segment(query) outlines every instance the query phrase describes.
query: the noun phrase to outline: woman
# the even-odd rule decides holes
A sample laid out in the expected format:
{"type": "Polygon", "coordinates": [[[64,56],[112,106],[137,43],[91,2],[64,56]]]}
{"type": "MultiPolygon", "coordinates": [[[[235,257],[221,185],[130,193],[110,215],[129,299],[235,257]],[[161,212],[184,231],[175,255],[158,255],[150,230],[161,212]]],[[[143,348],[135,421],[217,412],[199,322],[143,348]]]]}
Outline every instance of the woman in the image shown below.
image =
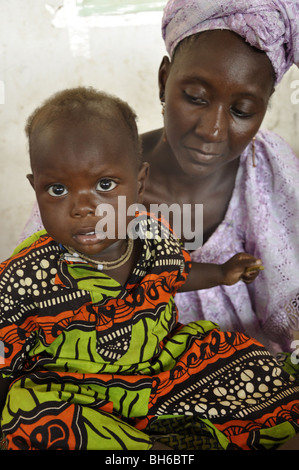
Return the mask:
{"type": "Polygon", "coordinates": [[[192,257],[194,261],[222,263],[238,251],[246,251],[263,260],[265,268],[256,281],[249,286],[241,282],[231,287],[218,287],[198,292],[180,294],[176,297],[182,323],[203,319],[214,321],[223,329],[243,331],[259,340],[273,352],[291,349],[290,309],[298,288],[296,267],[299,261],[299,227],[298,223],[299,195],[299,162],[285,142],[271,133],[258,131],[266,111],[269,99],[276,85],[291,65],[299,62],[298,0],[173,0],[166,5],[163,18],[163,35],[171,60],[163,58],[159,72],[160,99],[163,104],[164,128],[143,135],[144,160],[150,162],[150,174],[145,199],[146,206],[165,203],[169,206],[174,203],[191,205],[193,229],[203,233],[203,246],[193,250],[192,257]],[[198,204],[203,204],[203,226],[196,223],[195,210],[198,204]],[[290,303],[289,309],[283,309],[285,301],[290,303]]]}
{"type": "Polygon", "coordinates": [[[144,160],[150,162],[150,177],[146,197],[147,204],[160,202],[186,204],[203,204],[203,245],[192,253],[193,260],[205,262],[222,262],[236,252],[245,250],[262,259],[265,269],[250,287],[241,282],[232,287],[219,287],[199,292],[179,294],[176,298],[182,323],[205,318],[214,321],[227,329],[244,331],[266,344],[272,351],[291,348],[290,318],[283,308],[284,301],[292,301],[298,287],[299,235],[298,213],[299,207],[299,162],[285,142],[272,133],[258,131],[266,111],[269,99],[277,84],[291,65],[299,60],[298,1],[276,0],[235,0],[231,1],[209,0],[174,0],[167,3],[163,18],[163,36],[171,60],[164,56],[159,71],[160,98],[163,105],[164,128],[143,135],[144,160]]]}

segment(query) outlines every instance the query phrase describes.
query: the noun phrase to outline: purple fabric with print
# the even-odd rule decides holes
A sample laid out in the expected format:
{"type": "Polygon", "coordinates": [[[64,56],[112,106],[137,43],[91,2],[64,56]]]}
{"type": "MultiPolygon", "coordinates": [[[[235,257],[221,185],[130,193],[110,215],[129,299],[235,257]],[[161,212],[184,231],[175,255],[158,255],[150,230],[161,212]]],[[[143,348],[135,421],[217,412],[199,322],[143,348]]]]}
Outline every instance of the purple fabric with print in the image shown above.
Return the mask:
{"type": "Polygon", "coordinates": [[[299,65],[299,0],[170,0],[165,7],[162,23],[162,34],[170,57],[179,42],[190,35],[203,31],[219,29],[228,29],[240,35],[251,45],[264,51],[270,59],[276,74],[276,84],[280,82],[287,70],[294,64],[299,65]]]}
{"type": "Polygon", "coordinates": [[[299,192],[299,160],[285,141],[274,133],[264,130],[256,135],[256,167],[252,166],[251,145],[242,154],[232,197],[224,219],[204,245],[191,254],[193,261],[222,263],[238,252],[244,251],[261,258],[265,268],[251,285],[247,285],[241,281],[232,286],[219,286],[211,289],[177,294],[175,298],[180,314],[180,320],[184,323],[204,319],[216,322],[222,329],[230,331],[242,331],[258,340],[274,353],[291,350],[291,329],[299,329],[299,192]]]}

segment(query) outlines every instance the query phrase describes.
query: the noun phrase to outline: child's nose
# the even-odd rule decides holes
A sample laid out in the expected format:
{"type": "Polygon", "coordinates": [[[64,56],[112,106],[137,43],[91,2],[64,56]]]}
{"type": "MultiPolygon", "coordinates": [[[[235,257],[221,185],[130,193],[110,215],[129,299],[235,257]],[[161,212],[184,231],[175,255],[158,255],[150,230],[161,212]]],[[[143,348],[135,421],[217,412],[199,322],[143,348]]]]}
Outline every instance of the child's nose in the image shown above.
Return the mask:
{"type": "Polygon", "coordinates": [[[85,217],[88,215],[95,215],[96,208],[97,206],[96,201],[94,196],[88,193],[84,192],[78,194],[73,198],[71,212],[72,217],[85,217]]]}

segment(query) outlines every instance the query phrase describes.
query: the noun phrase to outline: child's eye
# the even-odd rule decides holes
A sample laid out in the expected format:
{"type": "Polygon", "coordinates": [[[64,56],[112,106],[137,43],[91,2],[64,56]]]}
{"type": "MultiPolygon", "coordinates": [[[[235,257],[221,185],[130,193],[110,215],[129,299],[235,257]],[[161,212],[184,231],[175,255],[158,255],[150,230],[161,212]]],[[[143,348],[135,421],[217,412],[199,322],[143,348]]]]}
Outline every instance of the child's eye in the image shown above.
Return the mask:
{"type": "Polygon", "coordinates": [[[97,184],[96,190],[99,191],[110,191],[116,187],[116,183],[112,180],[108,178],[102,178],[97,184]]]}
{"type": "Polygon", "coordinates": [[[57,197],[66,195],[68,192],[67,188],[62,184],[52,184],[48,189],[48,193],[52,196],[57,197]]]}

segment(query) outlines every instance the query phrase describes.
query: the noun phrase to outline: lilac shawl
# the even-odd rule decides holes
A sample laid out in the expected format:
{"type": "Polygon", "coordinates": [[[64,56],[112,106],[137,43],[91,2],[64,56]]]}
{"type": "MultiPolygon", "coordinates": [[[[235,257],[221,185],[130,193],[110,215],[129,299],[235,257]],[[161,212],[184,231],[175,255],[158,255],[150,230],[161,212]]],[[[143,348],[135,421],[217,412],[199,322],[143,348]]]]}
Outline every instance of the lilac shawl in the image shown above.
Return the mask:
{"type": "Polygon", "coordinates": [[[162,33],[168,53],[171,57],[177,44],[183,39],[191,35],[202,31],[220,29],[227,29],[233,31],[241,36],[251,45],[264,51],[268,56],[274,68],[276,77],[276,85],[293,63],[299,66],[299,0],[170,0],[165,7],[162,23],[162,33]]]}

